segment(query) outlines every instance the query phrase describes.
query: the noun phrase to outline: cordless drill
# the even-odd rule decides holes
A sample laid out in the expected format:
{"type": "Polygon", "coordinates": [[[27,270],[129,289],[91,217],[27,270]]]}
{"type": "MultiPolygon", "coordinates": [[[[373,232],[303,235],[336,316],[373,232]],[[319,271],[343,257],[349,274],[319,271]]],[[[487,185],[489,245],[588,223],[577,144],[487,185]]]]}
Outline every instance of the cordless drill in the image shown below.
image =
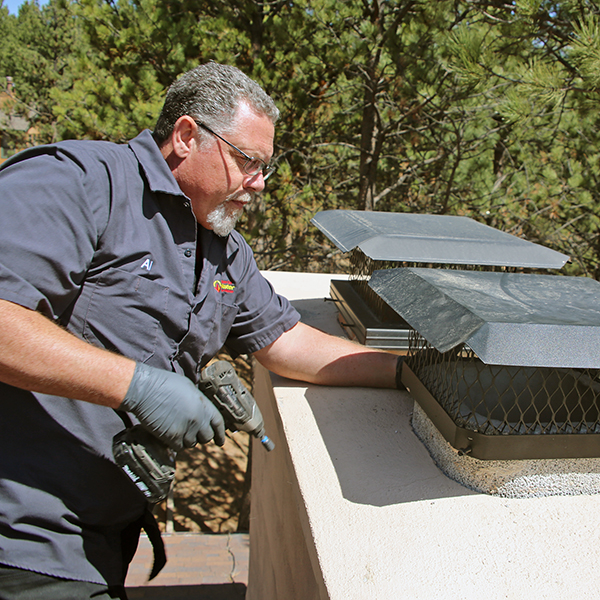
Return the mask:
{"type": "MultiPolygon", "coordinates": [[[[160,502],[167,496],[175,475],[175,452],[140,425],[127,428],[113,438],[113,454],[116,462],[148,499],[152,503],[160,502]]],[[[200,374],[199,388],[220,412],[224,420],[226,428],[232,432],[243,431],[250,433],[259,439],[268,452],[275,446],[265,433],[262,415],[253,397],[238,377],[233,367],[228,361],[220,360],[207,366],[200,374]]]]}

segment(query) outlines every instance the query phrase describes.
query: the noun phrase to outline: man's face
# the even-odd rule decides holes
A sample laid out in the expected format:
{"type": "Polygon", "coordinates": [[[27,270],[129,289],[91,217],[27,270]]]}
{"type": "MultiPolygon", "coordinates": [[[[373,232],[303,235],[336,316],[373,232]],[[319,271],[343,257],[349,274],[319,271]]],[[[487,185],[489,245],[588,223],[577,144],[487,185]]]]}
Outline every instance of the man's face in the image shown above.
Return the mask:
{"type": "MultiPolygon", "coordinates": [[[[181,189],[192,200],[192,209],[198,223],[224,237],[232,230],[247,204],[252,201],[256,194],[262,192],[265,184],[261,173],[251,176],[245,173],[243,169],[246,159],[230,146],[216,137],[199,145],[199,136],[195,136],[195,146],[176,176],[181,189]]],[[[259,158],[268,163],[273,153],[274,126],[268,117],[254,113],[247,105],[242,104],[237,117],[235,129],[224,137],[233,144],[250,156],[259,158]]]]}

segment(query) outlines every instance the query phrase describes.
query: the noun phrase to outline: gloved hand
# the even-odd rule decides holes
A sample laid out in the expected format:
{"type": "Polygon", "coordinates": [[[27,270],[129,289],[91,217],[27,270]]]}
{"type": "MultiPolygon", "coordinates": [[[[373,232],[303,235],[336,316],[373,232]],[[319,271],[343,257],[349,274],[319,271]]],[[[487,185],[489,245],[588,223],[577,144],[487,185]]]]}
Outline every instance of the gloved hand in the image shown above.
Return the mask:
{"type": "Polygon", "coordinates": [[[197,442],[206,443],[214,438],[216,444],[222,446],[225,441],[225,427],[223,418],[217,409],[199,390],[190,380],[181,375],[137,363],[132,380],[124,400],[119,408],[135,415],[145,427],[168,446],[178,451],[186,447],[193,447],[197,442]]]}

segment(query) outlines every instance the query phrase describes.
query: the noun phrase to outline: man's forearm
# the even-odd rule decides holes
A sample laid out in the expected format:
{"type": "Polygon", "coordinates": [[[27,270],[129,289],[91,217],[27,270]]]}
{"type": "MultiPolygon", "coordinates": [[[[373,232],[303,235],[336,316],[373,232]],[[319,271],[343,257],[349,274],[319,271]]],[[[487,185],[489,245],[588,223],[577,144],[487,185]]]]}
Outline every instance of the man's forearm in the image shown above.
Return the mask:
{"type": "Polygon", "coordinates": [[[135,368],[135,362],[126,358],[95,347],[75,337],[40,314],[10,302],[0,300],[0,381],[24,389],[82,400],[111,407],[118,408],[126,394],[135,368]]]}
{"type": "Polygon", "coordinates": [[[396,365],[399,358],[393,354],[365,347],[345,339],[331,336],[302,323],[298,323],[269,346],[255,353],[257,360],[267,368],[282,376],[318,384],[338,386],[356,386],[394,388],[396,384],[396,365]]]}

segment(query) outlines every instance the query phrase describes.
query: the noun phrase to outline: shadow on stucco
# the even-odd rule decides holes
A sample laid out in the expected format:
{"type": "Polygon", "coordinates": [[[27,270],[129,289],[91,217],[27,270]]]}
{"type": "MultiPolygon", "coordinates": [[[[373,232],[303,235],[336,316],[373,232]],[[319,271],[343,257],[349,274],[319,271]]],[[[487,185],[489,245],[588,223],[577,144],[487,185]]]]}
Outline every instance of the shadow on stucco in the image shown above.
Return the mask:
{"type": "MultiPolygon", "coordinates": [[[[306,396],[336,472],[345,499],[358,504],[384,506],[430,499],[471,495],[476,493],[445,476],[434,463],[426,448],[416,436],[410,425],[413,401],[408,393],[390,390],[371,390],[363,388],[324,388],[309,386],[306,396]]],[[[325,302],[323,298],[294,300],[293,306],[300,312],[303,322],[336,336],[346,336],[337,319],[338,312],[334,302],[325,302]]]]}
{"type": "Polygon", "coordinates": [[[312,386],[306,391],[306,398],[311,409],[337,475],[344,498],[355,503],[380,507],[410,502],[471,495],[476,493],[445,476],[435,464],[427,450],[413,432],[410,423],[413,401],[407,392],[372,390],[361,388],[319,388],[312,386]]]}

